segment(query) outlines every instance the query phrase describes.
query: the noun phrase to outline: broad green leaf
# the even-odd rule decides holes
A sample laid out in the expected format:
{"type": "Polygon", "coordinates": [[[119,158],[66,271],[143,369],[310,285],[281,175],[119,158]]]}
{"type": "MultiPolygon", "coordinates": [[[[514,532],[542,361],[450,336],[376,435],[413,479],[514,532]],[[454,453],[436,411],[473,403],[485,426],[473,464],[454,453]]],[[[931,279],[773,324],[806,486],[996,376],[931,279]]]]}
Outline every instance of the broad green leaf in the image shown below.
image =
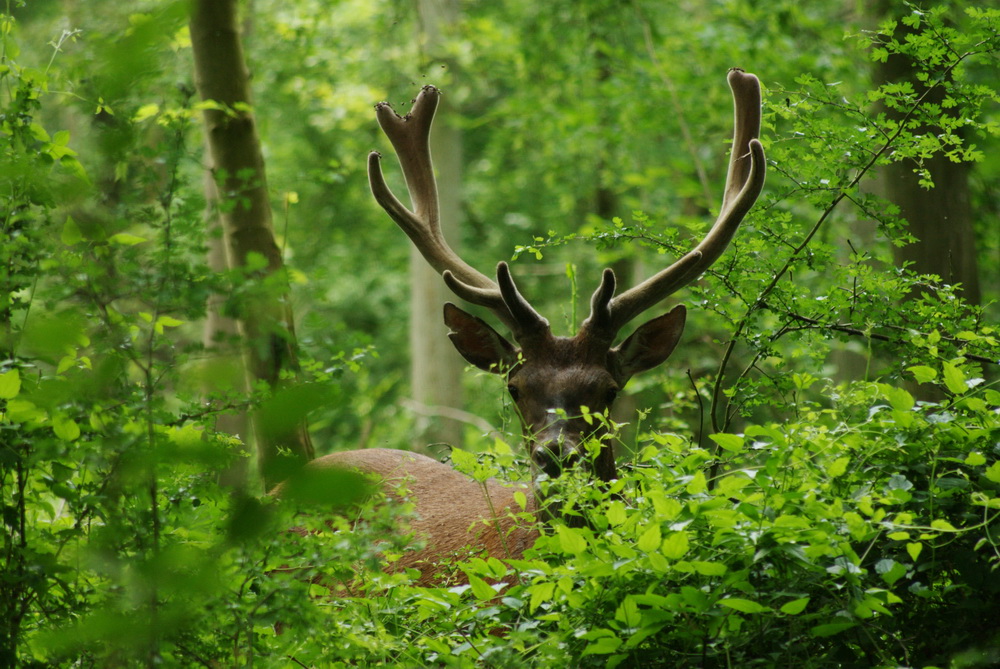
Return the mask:
{"type": "Polygon", "coordinates": [[[743,449],[744,443],[744,439],[742,436],[723,433],[710,435],[710,439],[714,441],[722,448],[728,451],[735,452],[739,452],[743,449]]]}
{"type": "Polygon", "coordinates": [[[560,546],[564,552],[575,555],[580,554],[587,550],[587,542],[584,536],[576,529],[561,525],[557,529],[560,546]]]}
{"type": "Polygon", "coordinates": [[[137,123],[152,117],[159,113],[159,106],[153,102],[142,106],[136,111],[133,117],[133,121],[137,123]]]}
{"type": "Polygon", "coordinates": [[[796,615],[804,611],[810,600],[810,596],[790,601],[780,607],[780,611],[788,615],[796,615]]]}
{"type": "Polygon", "coordinates": [[[957,531],[953,525],[947,521],[942,519],[936,519],[931,522],[931,527],[938,530],[947,531],[957,531]]]}
{"type": "Polygon", "coordinates": [[[698,573],[705,576],[721,576],[725,574],[727,570],[726,565],[718,562],[700,561],[691,561],[691,564],[694,570],[698,573]]]}
{"type": "Polygon", "coordinates": [[[650,491],[649,497],[652,502],[657,517],[663,520],[670,520],[676,518],[683,511],[683,506],[677,499],[665,497],[662,491],[658,490],[650,491]]]}
{"type": "Polygon", "coordinates": [[[530,586],[531,597],[529,607],[529,611],[534,612],[542,602],[551,599],[556,585],[552,582],[544,582],[530,586]]]}
{"type": "Polygon", "coordinates": [[[760,604],[751,600],[739,598],[727,598],[719,600],[718,604],[745,613],[751,613],[749,614],[760,613],[770,611],[769,607],[760,604]]]}
{"type": "Polygon", "coordinates": [[[945,385],[949,391],[957,395],[965,393],[968,389],[966,382],[966,376],[964,372],[956,366],[946,362],[942,366],[943,377],[945,385]]]}
{"type": "Polygon", "coordinates": [[[609,523],[613,526],[618,526],[624,523],[627,519],[626,509],[623,503],[619,501],[613,501],[608,504],[608,508],[606,514],[609,523]]]}
{"type": "Polygon", "coordinates": [[[661,539],[661,533],[659,524],[653,524],[642,533],[637,543],[637,547],[642,551],[648,553],[655,551],[660,547],[661,539]]]}
{"type": "Polygon", "coordinates": [[[887,559],[876,562],[876,572],[880,574],[883,580],[890,586],[904,576],[907,570],[906,566],[894,560],[887,559]]]}
{"type": "Polygon", "coordinates": [[[615,636],[603,636],[590,642],[583,652],[583,656],[595,654],[609,654],[614,652],[622,645],[623,641],[615,636]]]}
{"type": "Polygon", "coordinates": [[[36,423],[40,422],[46,418],[47,412],[43,409],[38,407],[31,402],[23,399],[10,399],[7,404],[7,419],[13,423],[36,423]]]}
{"type": "Polygon", "coordinates": [[[920,365],[916,366],[912,366],[907,369],[914,377],[918,383],[924,383],[933,381],[937,376],[937,371],[931,367],[920,365]]]}
{"type": "Polygon", "coordinates": [[[64,224],[61,234],[61,240],[64,245],[71,246],[84,240],[84,237],[79,227],[71,216],[67,216],[67,220],[64,224]]]}
{"type": "Polygon", "coordinates": [[[987,479],[995,483],[1000,483],[1000,460],[998,460],[985,470],[985,475],[987,479]]]}
{"type": "Polygon", "coordinates": [[[145,238],[135,235],[127,233],[118,233],[108,238],[109,243],[125,246],[133,246],[147,241],[145,238]]]}
{"type": "Polygon", "coordinates": [[[906,412],[909,411],[914,407],[915,403],[913,396],[909,392],[902,388],[898,388],[886,385],[882,385],[883,393],[894,410],[906,412]]]}
{"type": "Polygon", "coordinates": [[[53,430],[57,437],[65,441],[75,441],[80,435],[80,429],[76,422],[69,417],[57,415],[53,417],[52,422],[53,430]]]}
{"type": "Polygon", "coordinates": [[[651,569],[658,573],[667,573],[670,569],[670,564],[664,556],[660,553],[652,552],[647,555],[651,569]]]}
{"type": "Polygon", "coordinates": [[[846,473],[847,467],[851,460],[849,457],[841,457],[834,461],[828,468],[827,472],[831,479],[841,476],[846,473]]]}
{"type": "Polygon", "coordinates": [[[679,531],[673,533],[664,539],[661,545],[661,552],[665,557],[676,560],[681,558],[686,554],[689,549],[689,542],[687,533],[684,531],[679,531]]]}
{"type": "Polygon", "coordinates": [[[450,454],[453,465],[457,470],[464,472],[471,472],[475,467],[477,463],[475,455],[461,449],[456,448],[452,449],[450,454]]]}
{"type": "Polygon", "coordinates": [[[813,636],[820,637],[826,637],[835,635],[853,627],[857,624],[853,622],[845,622],[843,623],[832,623],[824,624],[813,627],[810,631],[813,636]]]}
{"type": "Polygon", "coordinates": [[[0,399],[12,399],[19,394],[21,385],[20,377],[18,369],[14,369],[0,374],[0,399]]]}
{"type": "Polygon", "coordinates": [[[964,461],[966,465],[973,466],[978,466],[982,465],[986,463],[986,458],[982,453],[978,452],[970,452],[967,456],[964,461]]]}
{"type": "Polygon", "coordinates": [[[707,491],[707,482],[704,473],[699,470],[692,478],[692,480],[686,485],[686,491],[691,494],[699,494],[707,491]]]}
{"type": "Polygon", "coordinates": [[[165,327],[177,327],[184,324],[185,322],[169,316],[163,315],[158,317],[154,326],[155,330],[158,334],[162,334],[165,327]]]}
{"type": "Polygon", "coordinates": [[[470,574],[468,576],[472,592],[475,597],[480,600],[486,600],[493,599],[496,595],[494,589],[481,578],[470,574]]]}

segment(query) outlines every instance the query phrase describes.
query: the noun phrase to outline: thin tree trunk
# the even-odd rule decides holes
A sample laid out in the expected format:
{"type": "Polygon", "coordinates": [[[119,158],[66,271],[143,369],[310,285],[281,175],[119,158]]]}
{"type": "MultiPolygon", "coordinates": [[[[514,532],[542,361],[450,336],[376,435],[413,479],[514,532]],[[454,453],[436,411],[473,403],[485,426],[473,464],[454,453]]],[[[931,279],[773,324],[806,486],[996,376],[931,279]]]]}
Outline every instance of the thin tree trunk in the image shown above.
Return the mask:
{"type": "MultiPolygon", "coordinates": [[[[411,252],[410,269],[411,292],[410,315],[411,386],[414,401],[423,407],[423,417],[418,417],[417,445],[440,442],[456,445],[462,444],[463,424],[444,415],[463,407],[462,379],[464,362],[447,338],[448,331],[443,322],[442,309],[444,303],[455,300],[438,273],[429,266],[416,249],[411,252]]],[[[449,122],[453,109],[445,96],[437,114],[430,142],[437,178],[442,231],[454,249],[458,247],[461,210],[462,131],[449,122]]],[[[422,38],[429,61],[438,61],[443,50],[443,33],[458,20],[458,4],[453,0],[418,0],[422,38]]]]}
{"type": "MultiPolygon", "coordinates": [[[[195,0],[192,4],[190,27],[195,64],[196,83],[201,99],[217,102],[222,109],[206,109],[204,116],[217,181],[225,202],[221,214],[231,261],[236,268],[263,261],[263,268],[257,275],[260,279],[284,272],[282,257],[274,237],[262,153],[252,113],[249,80],[238,29],[235,0],[195,0]]],[[[247,363],[252,378],[265,381],[274,391],[282,385],[282,370],[297,370],[296,344],[291,313],[286,295],[275,296],[263,290],[240,305],[240,325],[244,338],[247,363]]],[[[265,424],[258,412],[254,418],[259,466],[266,486],[271,486],[280,475],[275,470],[279,448],[287,449],[294,457],[304,460],[313,459],[314,452],[304,420],[295,420],[291,426],[276,430],[274,425],[265,424]]]]}
{"type": "MultiPolygon", "coordinates": [[[[203,333],[203,344],[215,362],[224,362],[235,357],[238,368],[232,377],[235,387],[231,389],[239,395],[246,395],[249,388],[246,377],[247,370],[241,357],[231,351],[232,343],[239,338],[238,322],[223,313],[224,296],[213,294],[208,299],[207,312],[203,333]]],[[[205,217],[208,234],[207,263],[211,271],[218,273],[226,271],[230,266],[227,247],[219,214],[219,197],[215,181],[210,171],[206,169],[204,183],[207,206],[205,217]]],[[[239,437],[244,447],[251,442],[251,434],[249,417],[245,409],[217,416],[214,427],[217,431],[239,437]]],[[[220,473],[220,484],[231,488],[246,489],[248,476],[246,452],[241,450],[236,461],[220,473]]]]}

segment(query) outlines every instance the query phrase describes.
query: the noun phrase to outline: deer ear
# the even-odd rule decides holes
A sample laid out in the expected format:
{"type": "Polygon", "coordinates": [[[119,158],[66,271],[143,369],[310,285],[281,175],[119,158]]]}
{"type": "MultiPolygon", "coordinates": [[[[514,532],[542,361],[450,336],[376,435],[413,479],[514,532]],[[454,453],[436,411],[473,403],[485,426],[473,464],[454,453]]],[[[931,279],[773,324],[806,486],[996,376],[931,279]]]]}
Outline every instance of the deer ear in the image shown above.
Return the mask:
{"type": "Polygon", "coordinates": [[[444,306],[444,322],[452,331],[447,335],[461,355],[470,363],[483,370],[495,373],[503,373],[510,369],[517,361],[517,349],[483,320],[460,309],[453,304],[447,302],[444,306]]]}
{"type": "Polygon", "coordinates": [[[610,352],[615,356],[624,379],[628,379],[634,374],[653,368],[667,359],[677,345],[683,331],[687,312],[683,305],[679,305],[668,313],[643,324],[621,344],[610,352]]]}

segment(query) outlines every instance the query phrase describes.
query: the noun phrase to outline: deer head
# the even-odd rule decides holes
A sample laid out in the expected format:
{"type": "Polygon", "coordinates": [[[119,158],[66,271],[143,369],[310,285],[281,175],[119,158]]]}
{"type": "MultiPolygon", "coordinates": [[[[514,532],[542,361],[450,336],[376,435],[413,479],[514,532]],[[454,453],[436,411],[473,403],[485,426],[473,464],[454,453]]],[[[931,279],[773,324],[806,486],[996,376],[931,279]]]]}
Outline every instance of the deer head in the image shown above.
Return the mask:
{"type": "MultiPolygon", "coordinates": [[[[735,127],[728,173],[720,213],[712,228],[694,249],[657,274],[616,296],[616,279],[611,269],[606,269],[591,301],[591,312],[574,337],[554,336],[548,323],[518,291],[506,262],[498,263],[495,282],[465,263],[450,247],[440,231],[438,199],[428,140],[440,93],[434,86],[424,86],[407,116],[399,117],[385,101],[376,106],[377,119],[397,154],[414,208],[408,209],[392,194],[382,175],[379,152],[369,153],[368,168],[371,188],[375,198],[459,298],[487,309],[510,330],[514,344],[479,318],[449,303],[444,306],[445,323],[451,328],[450,339],[467,361],[481,369],[504,375],[520,416],[533,467],[555,477],[567,465],[591,461],[580,452],[586,439],[601,435],[600,421],[585,421],[582,414],[606,412],[632,375],[659,365],[670,355],[680,339],[686,317],[683,305],[640,326],[617,347],[614,341],[624,325],[700,276],[724,251],[763,187],[766,159],[758,138],[760,123],[760,86],[755,76],[733,68],[727,77],[734,97],[735,127]]],[[[611,445],[603,442],[594,463],[594,475],[607,482],[615,477],[616,469],[611,445]]]]}

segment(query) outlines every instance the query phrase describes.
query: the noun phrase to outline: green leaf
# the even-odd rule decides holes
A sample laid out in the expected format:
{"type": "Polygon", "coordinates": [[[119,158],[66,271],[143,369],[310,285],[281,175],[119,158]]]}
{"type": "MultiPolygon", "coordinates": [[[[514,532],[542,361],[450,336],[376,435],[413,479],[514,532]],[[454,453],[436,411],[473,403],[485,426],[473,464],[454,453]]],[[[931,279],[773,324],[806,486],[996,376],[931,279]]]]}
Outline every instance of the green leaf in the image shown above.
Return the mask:
{"type": "Polygon", "coordinates": [[[637,547],[643,552],[648,553],[655,551],[660,547],[661,539],[661,533],[659,524],[653,524],[643,532],[637,543],[637,547]]]}
{"type": "Polygon", "coordinates": [[[158,334],[163,334],[165,327],[177,327],[184,324],[184,321],[179,320],[169,316],[164,315],[157,318],[156,322],[154,325],[154,331],[158,334]]]}
{"type": "Polygon", "coordinates": [[[489,600],[496,597],[496,591],[483,579],[474,575],[468,574],[469,582],[473,595],[480,600],[489,600]]]}
{"type": "Polygon", "coordinates": [[[982,465],[986,463],[986,458],[982,453],[976,452],[970,452],[967,456],[964,461],[966,465],[973,466],[978,466],[982,465]]]}
{"type": "Polygon", "coordinates": [[[551,582],[544,582],[530,586],[531,597],[529,607],[529,612],[534,612],[540,605],[543,602],[551,599],[555,588],[555,583],[551,582]]]}
{"type": "Polygon", "coordinates": [[[61,242],[69,247],[84,240],[83,235],[79,227],[71,216],[67,216],[66,222],[64,224],[61,234],[61,242]]]}
{"type": "Polygon", "coordinates": [[[935,529],[943,531],[949,531],[953,532],[958,531],[952,524],[945,520],[941,519],[936,519],[931,522],[930,526],[935,529]]]}
{"type": "Polygon", "coordinates": [[[614,652],[623,644],[622,640],[615,636],[603,636],[590,642],[582,653],[583,656],[595,654],[609,654],[614,652]]]}
{"type": "Polygon", "coordinates": [[[159,106],[153,102],[142,106],[136,111],[133,117],[134,122],[138,123],[154,116],[159,113],[159,106]]]}
{"type": "Polygon", "coordinates": [[[813,636],[820,637],[826,637],[835,635],[850,628],[854,627],[856,623],[852,622],[845,622],[843,623],[832,623],[824,624],[813,627],[810,631],[813,636]]]}
{"type": "Polygon", "coordinates": [[[686,554],[689,549],[689,541],[687,532],[683,531],[679,531],[673,533],[662,541],[661,552],[665,557],[676,560],[680,559],[686,554]]]}
{"type": "Polygon", "coordinates": [[[890,559],[879,561],[876,565],[876,571],[881,574],[882,579],[889,585],[892,585],[906,574],[907,569],[905,565],[890,559]]]}
{"type": "Polygon", "coordinates": [[[804,597],[802,598],[790,601],[780,607],[780,611],[788,615],[796,615],[804,611],[810,600],[810,597],[804,597]]]}
{"type": "Polygon", "coordinates": [[[662,554],[653,552],[648,554],[649,565],[652,570],[658,573],[667,573],[670,569],[670,564],[662,554]]]}
{"type": "Polygon", "coordinates": [[[753,614],[766,612],[771,610],[770,608],[751,600],[739,598],[727,598],[719,600],[718,604],[745,613],[753,614]]]}
{"type": "Polygon", "coordinates": [[[966,375],[961,369],[949,363],[946,362],[942,364],[943,377],[946,388],[951,392],[956,395],[965,393],[968,389],[966,382],[966,375]]]}
{"type": "Polygon", "coordinates": [[[75,441],[80,435],[80,429],[76,422],[70,418],[65,416],[58,415],[53,417],[52,421],[53,431],[57,437],[64,441],[75,441]]]}
{"type": "Polygon", "coordinates": [[[699,494],[707,491],[707,482],[704,473],[698,470],[686,487],[686,491],[691,494],[699,494]]]}
{"type": "Polygon", "coordinates": [[[18,395],[20,391],[21,385],[20,377],[18,369],[13,369],[0,375],[0,399],[10,400],[18,395]]]}
{"type": "Polygon", "coordinates": [[[931,367],[920,365],[916,366],[912,366],[907,369],[914,377],[918,383],[925,383],[933,381],[937,376],[937,371],[931,367]]]}
{"type": "Polygon", "coordinates": [[[7,419],[14,423],[38,423],[44,420],[47,416],[47,412],[29,401],[15,398],[8,401],[7,406],[7,419]]]}
{"type": "Polygon", "coordinates": [[[1000,483],[1000,460],[998,460],[985,470],[985,474],[986,478],[992,482],[996,483],[1000,483]]]}
{"type": "Polygon", "coordinates": [[[847,467],[851,460],[849,457],[841,457],[834,461],[829,467],[827,471],[830,478],[835,478],[841,476],[846,473],[847,467]]]}
{"type": "Polygon", "coordinates": [[[737,435],[722,433],[710,435],[710,439],[714,441],[722,448],[728,451],[735,452],[739,452],[743,449],[744,443],[744,437],[737,435]]]}
{"type": "Polygon", "coordinates": [[[458,470],[462,472],[469,473],[476,467],[477,463],[475,455],[471,453],[458,448],[453,448],[450,453],[453,466],[458,470]]]}
{"type": "Polygon", "coordinates": [[[718,562],[700,561],[691,561],[691,564],[694,570],[698,573],[705,576],[721,576],[725,574],[727,570],[726,565],[718,562]]]}
{"type": "Polygon", "coordinates": [[[894,410],[906,412],[909,411],[914,407],[915,403],[913,396],[909,392],[904,389],[880,384],[884,395],[894,410]]]}
{"type": "Polygon", "coordinates": [[[586,539],[581,532],[574,528],[561,525],[557,529],[557,533],[561,549],[566,553],[577,555],[582,553],[587,550],[587,543],[586,539]]]}
{"type": "Polygon", "coordinates": [[[627,516],[624,504],[619,501],[613,501],[608,504],[608,508],[605,515],[612,526],[618,526],[622,524],[627,520],[627,516]]]}
{"type": "Polygon", "coordinates": [[[125,246],[133,246],[147,241],[145,238],[127,233],[118,233],[108,238],[109,243],[125,246]]]}

